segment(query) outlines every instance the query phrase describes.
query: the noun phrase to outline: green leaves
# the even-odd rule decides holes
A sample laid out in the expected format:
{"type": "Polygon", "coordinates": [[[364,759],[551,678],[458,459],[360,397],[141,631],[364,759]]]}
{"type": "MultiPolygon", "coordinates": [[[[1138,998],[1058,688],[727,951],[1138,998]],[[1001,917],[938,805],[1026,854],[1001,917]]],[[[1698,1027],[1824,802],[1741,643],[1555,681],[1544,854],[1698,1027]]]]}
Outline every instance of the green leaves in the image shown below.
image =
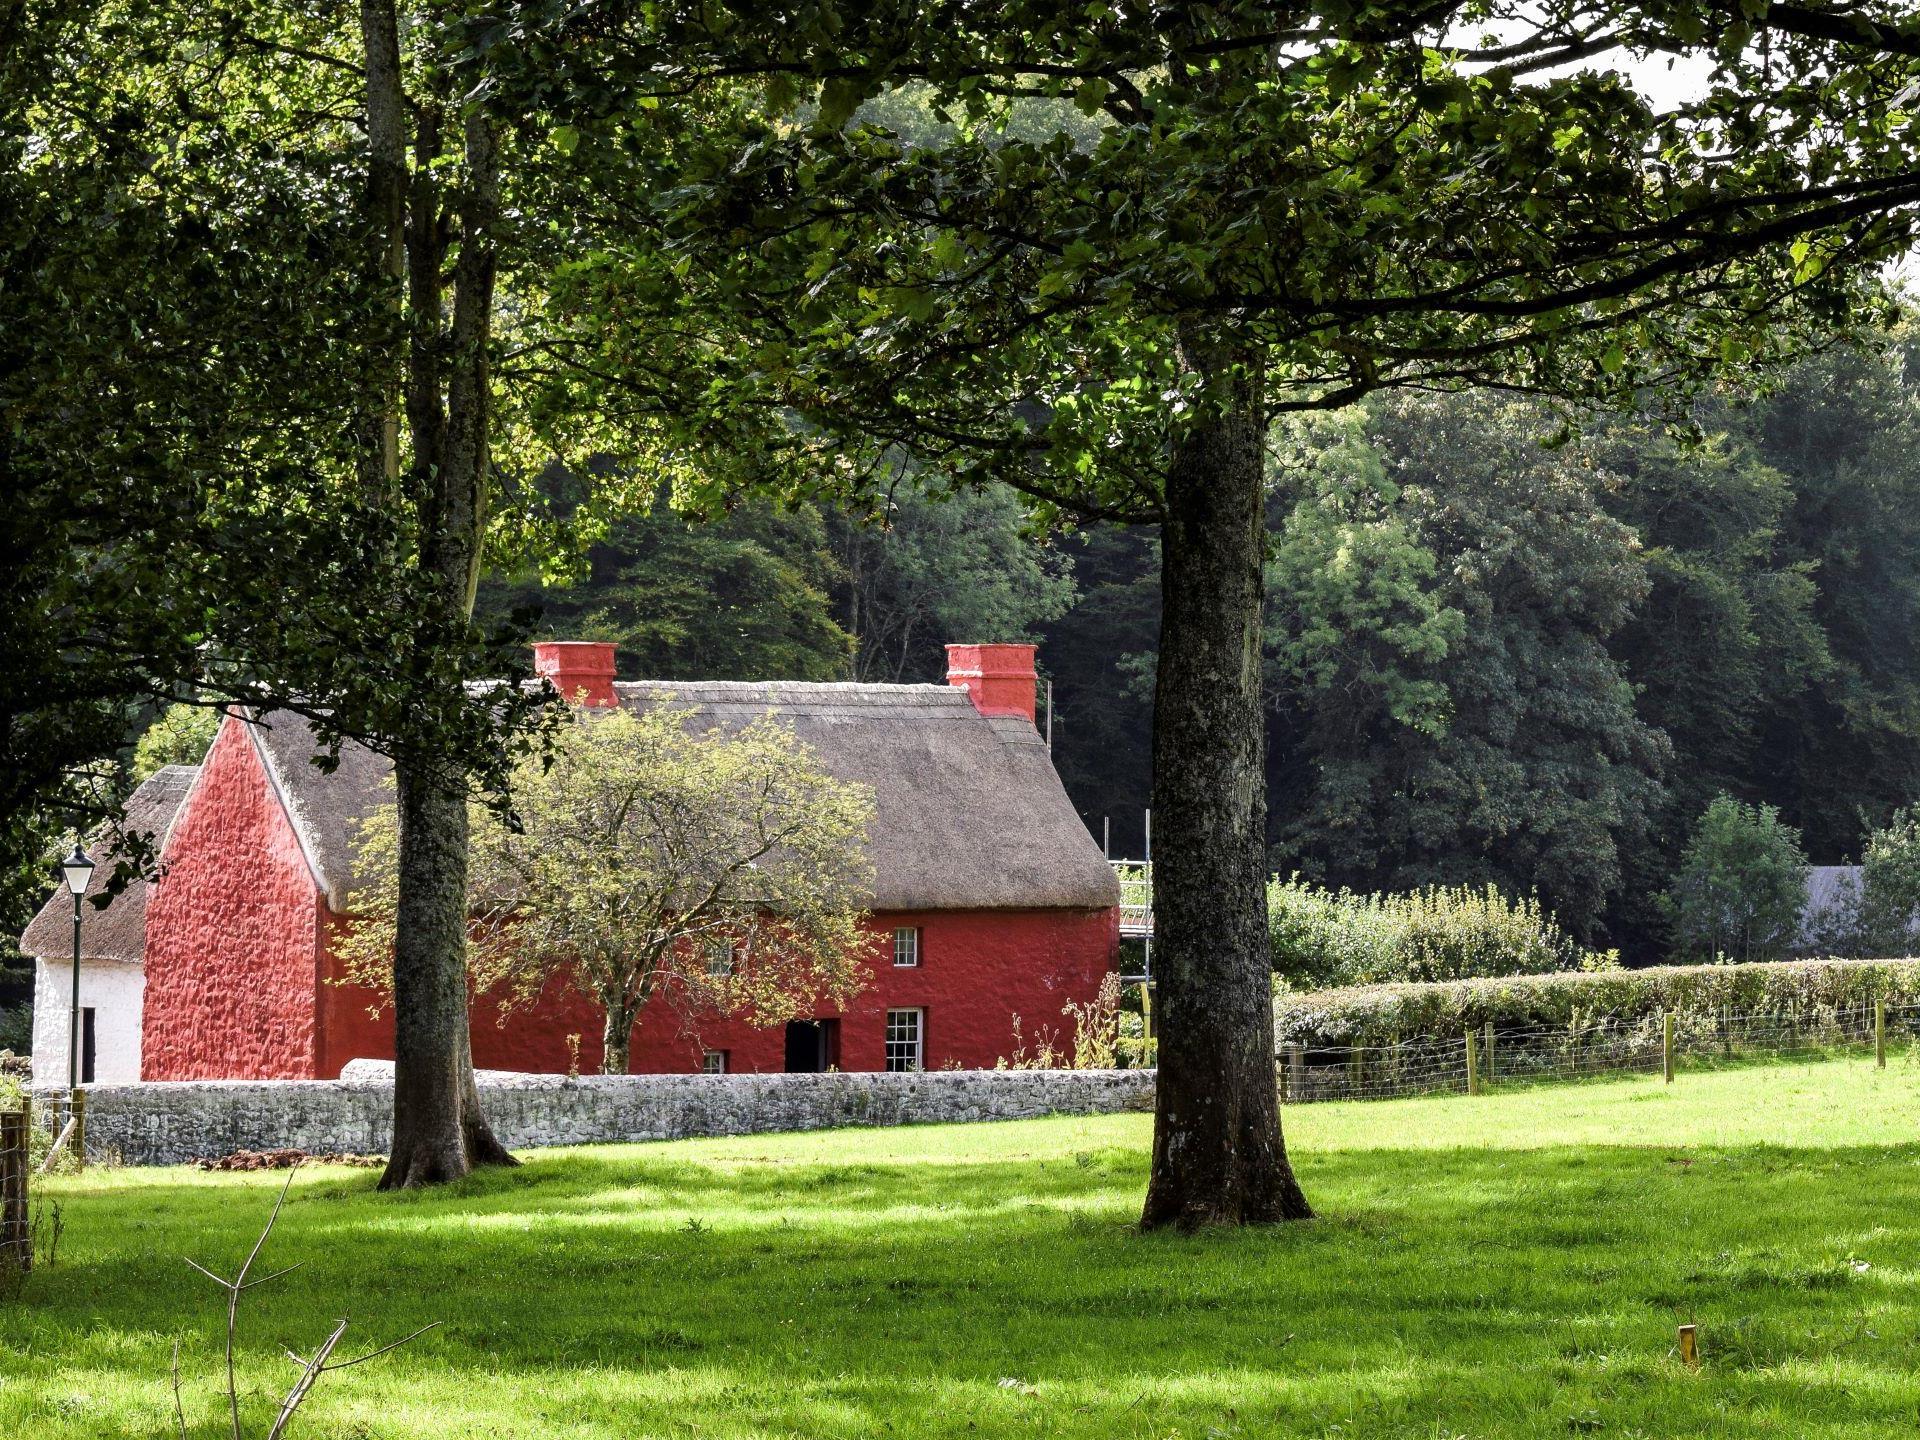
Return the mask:
{"type": "Polygon", "coordinates": [[[931,290],[921,286],[889,286],[882,291],[880,297],[883,307],[891,314],[914,320],[927,320],[933,316],[937,307],[936,299],[931,290]]]}
{"type": "Polygon", "coordinates": [[[823,129],[837,131],[847,124],[866,97],[866,87],[860,82],[851,78],[836,77],[825,80],[820,89],[816,122],[823,129]]]}
{"type": "Polygon", "coordinates": [[[1725,960],[1740,962],[1774,959],[1787,952],[1796,935],[1806,902],[1805,861],[1798,831],[1782,822],[1775,806],[1744,804],[1724,794],[1715,798],[1698,821],[1666,900],[1674,921],[1675,936],[1687,952],[1709,962],[1725,960]]]}

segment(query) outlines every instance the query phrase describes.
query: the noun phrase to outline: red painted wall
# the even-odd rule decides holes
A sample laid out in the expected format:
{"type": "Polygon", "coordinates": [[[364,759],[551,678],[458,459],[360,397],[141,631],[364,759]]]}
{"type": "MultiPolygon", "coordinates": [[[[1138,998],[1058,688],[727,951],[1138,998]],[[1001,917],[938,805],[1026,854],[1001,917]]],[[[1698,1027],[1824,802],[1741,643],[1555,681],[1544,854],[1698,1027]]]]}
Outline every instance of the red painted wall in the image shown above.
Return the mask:
{"type": "MultiPolygon", "coordinates": [[[[1062,1016],[1066,1003],[1091,1001],[1116,955],[1118,919],[1115,911],[1037,911],[879,914],[868,921],[874,944],[865,964],[867,984],[844,1011],[824,1004],[811,1013],[841,1019],[839,1069],[884,1069],[885,1012],[890,1008],[924,1008],[926,1068],[988,1068],[1014,1053],[1014,1017],[1018,1015],[1029,1046],[1043,1027],[1070,1041],[1072,1024],[1062,1016]],[[893,966],[893,930],[900,925],[922,929],[920,966],[904,969],[893,966]]],[[[483,1068],[564,1074],[572,1060],[567,1036],[579,1035],[578,1064],[584,1073],[598,1072],[602,1048],[598,1010],[563,983],[555,983],[536,1006],[503,1015],[485,995],[474,998],[471,1034],[475,1063],[483,1068]]],[[[780,1072],[785,1062],[784,1026],[759,1027],[722,1017],[691,1021],[657,1002],[635,1028],[630,1064],[637,1073],[685,1073],[699,1070],[702,1049],[725,1050],[732,1071],[780,1072]]],[[[331,1079],[349,1059],[392,1057],[391,1015],[369,1019],[370,994],[355,987],[327,985],[322,995],[327,1043],[319,1076],[331,1079]]]]}
{"type": "MultiPolygon", "coordinates": [[[[581,1034],[580,1066],[583,1072],[597,1072],[601,1050],[599,1014],[564,983],[555,982],[537,1005],[503,1014],[501,1007],[485,994],[471,998],[470,1036],[474,1062],[479,1068],[565,1074],[571,1066],[567,1035],[581,1034]]],[[[317,1078],[336,1078],[348,1061],[358,1058],[392,1059],[394,1048],[391,1002],[362,986],[338,983],[339,964],[330,958],[327,980],[320,993],[325,1041],[317,1078]]],[[[697,1069],[698,1053],[688,1069],[697,1069]]]]}
{"type": "Polygon", "coordinates": [[[314,1078],[322,1044],[316,986],[321,950],[322,905],[315,881],[243,723],[230,717],[223,725],[168,840],[164,878],[152,891],[147,908],[142,1077],[151,1080],[222,1078],[314,1078]]]}
{"type": "MultiPolygon", "coordinates": [[[[1072,1034],[1062,1012],[1067,1002],[1092,1000],[1117,948],[1117,911],[879,913],[870,920],[875,946],[866,963],[867,984],[844,1011],[827,1004],[813,1014],[840,1019],[838,1068],[851,1071],[884,1070],[885,1013],[890,1008],[924,1008],[925,1068],[989,1068],[1015,1051],[1014,1016],[1018,1016],[1029,1045],[1041,1027],[1072,1034]],[[894,927],[915,925],[922,930],[919,967],[899,969],[892,964],[894,927]]],[[[630,1061],[635,1072],[697,1071],[702,1048],[726,1050],[731,1071],[779,1072],[785,1068],[784,1026],[760,1027],[723,1019],[695,1023],[696,1034],[685,1034],[683,1021],[662,1008],[641,1017],[630,1061]]]]}

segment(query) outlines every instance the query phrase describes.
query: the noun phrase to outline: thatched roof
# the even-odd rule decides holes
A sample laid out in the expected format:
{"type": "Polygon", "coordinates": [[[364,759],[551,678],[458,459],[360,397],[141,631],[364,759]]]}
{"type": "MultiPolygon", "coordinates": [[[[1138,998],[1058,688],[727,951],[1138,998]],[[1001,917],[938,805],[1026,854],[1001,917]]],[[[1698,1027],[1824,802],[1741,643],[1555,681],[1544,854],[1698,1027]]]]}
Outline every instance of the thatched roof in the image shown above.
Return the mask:
{"type": "Polygon", "coordinates": [[[380,806],[393,804],[390,760],[348,740],[340,745],[337,770],[325,774],[312,763],[323,751],[304,717],[275,711],[251,723],[250,734],[291,823],[317,883],[335,913],[345,913],[351,885],[358,822],[380,806]]]}
{"type": "MultiPolygon", "coordinates": [[[[873,787],[876,807],[869,852],[876,873],[872,909],[887,910],[1107,908],[1118,903],[1117,884],[1098,847],[1065,795],[1043,740],[1025,718],[983,717],[961,689],[943,685],[818,684],[791,682],[621,682],[615,687],[622,704],[638,710],[666,702],[691,711],[691,726],[737,728],[770,713],[790,726],[834,776],[873,787]]],[[[352,885],[354,822],[392,799],[389,762],[355,745],[343,745],[338,771],[326,775],[308,762],[316,747],[303,720],[276,714],[255,734],[330,905],[342,912],[352,885]]]]}
{"type": "MultiPolygon", "coordinates": [[[[144,954],[144,920],[149,883],[138,875],[103,911],[92,906],[90,898],[102,894],[121,856],[110,837],[104,837],[88,849],[95,866],[83,904],[81,934],[83,959],[142,962],[144,954]]],[[[127,802],[123,833],[152,835],[156,851],[161,848],[179,810],[198,774],[198,766],[169,765],[162,768],[140,785],[127,802]]],[[[67,959],[72,953],[72,901],[63,884],[59,887],[20,937],[22,953],[45,959],[67,959]]]]}

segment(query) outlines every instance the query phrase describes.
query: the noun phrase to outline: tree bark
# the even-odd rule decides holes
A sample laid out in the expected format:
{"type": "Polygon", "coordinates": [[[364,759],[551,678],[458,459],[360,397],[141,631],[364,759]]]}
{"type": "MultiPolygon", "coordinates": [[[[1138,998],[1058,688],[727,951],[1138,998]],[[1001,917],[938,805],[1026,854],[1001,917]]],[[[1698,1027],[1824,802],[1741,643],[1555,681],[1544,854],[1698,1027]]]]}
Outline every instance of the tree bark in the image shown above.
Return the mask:
{"type": "MultiPolygon", "coordinates": [[[[395,764],[400,811],[399,890],[394,967],[395,1101],[393,1146],[381,1189],[407,1188],[459,1178],[478,1165],[516,1163],[484,1122],[472,1068],[467,985],[467,776],[416,750],[403,748],[395,764]]],[[[498,202],[497,149],[491,126],[475,113],[465,123],[465,174],[460,206],[462,243],[454,278],[454,310],[443,370],[438,331],[442,219],[437,180],[423,176],[413,187],[410,221],[413,340],[406,391],[413,453],[408,478],[419,512],[419,567],[445,620],[463,622],[470,617],[481,558],[488,466],[488,367],[498,202]],[[443,372],[447,391],[444,410],[438,400],[443,372]]],[[[368,0],[365,12],[391,15],[391,0],[368,0]]],[[[368,23],[370,88],[376,78],[371,52],[378,25],[368,23]]],[[[438,127],[437,112],[427,112],[422,125],[438,127]]]]}
{"type": "MultiPolygon", "coordinates": [[[[407,180],[405,153],[407,118],[400,72],[397,18],[393,0],[363,0],[361,17],[366,81],[368,166],[363,215],[367,233],[369,273],[377,286],[391,286],[397,305],[405,268],[404,238],[407,180]]],[[[384,340],[376,349],[368,402],[355,422],[360,484],[365,498],[378,506],[391,503],[399,468],[398,365],[392,344],[384,340]]]]}
{"type": "Polygon", "coordinates": [[[1311,1217],[1311,1211],[1290,1169],[1281,1134],[1275,1064],[1270,951],[1267,934],[1262,681],[1263,464],[1265,420],[1253,354],[1189,333],[1182,337],[1182,362],[1208,379],[1217,408],[1175,440],[1169,461],[1163,515],[1163,607],[1155,699],[1154,759],[1155,879],[1153,890],[1159,1043],[1155,1136],[1143,1226],[1245,1224],[1311,1217]]]}
{"type": "Polygon", "coordinates": [[[427,766],[404,763],[396,768],[400,819],[400,870],[394,958],[395,1078],[393,1143],[381,1189],[410,1188],[460,1178],[478,1164],[515,1164],[484,1122],[472,1069],[465,956],[468,823],[464,787],[459,778],[427,766]]]}
{"type": "Polygon", "coordinates": [[[630,1073],[630,1048],[634,1014],[609,1005],[605,1011],[603,1027],[603,1052],[601,1074],[622,1075],[630,1073]]]}

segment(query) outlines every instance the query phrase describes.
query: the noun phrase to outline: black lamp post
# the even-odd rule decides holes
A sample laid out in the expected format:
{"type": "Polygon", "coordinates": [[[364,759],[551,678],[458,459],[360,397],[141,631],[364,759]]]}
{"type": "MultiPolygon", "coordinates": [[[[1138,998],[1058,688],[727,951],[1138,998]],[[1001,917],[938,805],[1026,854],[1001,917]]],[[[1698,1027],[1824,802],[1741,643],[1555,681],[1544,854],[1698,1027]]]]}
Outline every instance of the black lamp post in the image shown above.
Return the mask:
{"type": "Polygon", "coordinates": [[[81,903],[95,865],[76,841],[72,853],[60,863],[60,870],[73,899],[73,946],[72,991],[70,1018],[70,1046],[69,1091],[77,1090],[79,1081],[80,983],[81,946],[81,903]]]}

